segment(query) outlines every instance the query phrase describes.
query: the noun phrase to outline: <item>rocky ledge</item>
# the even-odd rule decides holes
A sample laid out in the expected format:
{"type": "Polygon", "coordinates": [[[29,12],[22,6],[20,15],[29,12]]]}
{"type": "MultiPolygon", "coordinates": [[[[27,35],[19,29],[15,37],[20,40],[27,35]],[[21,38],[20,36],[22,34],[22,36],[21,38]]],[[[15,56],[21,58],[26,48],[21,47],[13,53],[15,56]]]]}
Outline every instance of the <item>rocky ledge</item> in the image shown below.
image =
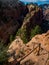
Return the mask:
{"type": "Polygon", "coordinates": [[[20,37],[18,36],[16,38],[11,44],[9,47],[9,50],[7,51],[9,54],[10,57],[9,57],[9,60],[8,61],[11,62],[11,65],[13,65],[16,64],[17,61],[16,60],[19,60],[20,61],[20,63],[22,65],[24,64],[24,65],[29,65],[29,64],[32,65],[33,64],[33,65],[41,65],[42,64],[42,65],[45,65],[45,64],[48,65],[49,64],[49,59],[48,59],[49,58],[49,31],[47,33],[44,33],[40,35],[40,34],[37,35],[31,39],[31,41],[26,44],[24,44],[20,37]],[[40,47],[39,47],[39,44],[40,44],[40,47]],[[36,49],[33,51],[33,49],[36,49]],[[21,61],[19,59],[22,59],[21,61]],[[33,63],[31,64],[31,63],[33,63]],[[37,47],[37,48],[36,48],[37,47]],[[40,49],[39,49],[40,48],[40,49]],[[23,59],[22,58],[23,58],[23,59]],[[26,63],[26,64],[25,63],[26,63]]]}

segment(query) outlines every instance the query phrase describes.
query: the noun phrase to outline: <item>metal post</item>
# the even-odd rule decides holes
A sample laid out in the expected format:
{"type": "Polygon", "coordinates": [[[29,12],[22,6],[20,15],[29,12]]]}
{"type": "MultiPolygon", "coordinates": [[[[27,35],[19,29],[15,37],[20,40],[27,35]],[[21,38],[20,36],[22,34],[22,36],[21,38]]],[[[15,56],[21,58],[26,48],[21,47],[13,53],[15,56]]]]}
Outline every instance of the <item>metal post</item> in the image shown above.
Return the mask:
{"type": "Polygon", "coordinates": [[[39,49],[37,54],[39,57],[40,53],[41,45],[39,42],[39,49]]]}

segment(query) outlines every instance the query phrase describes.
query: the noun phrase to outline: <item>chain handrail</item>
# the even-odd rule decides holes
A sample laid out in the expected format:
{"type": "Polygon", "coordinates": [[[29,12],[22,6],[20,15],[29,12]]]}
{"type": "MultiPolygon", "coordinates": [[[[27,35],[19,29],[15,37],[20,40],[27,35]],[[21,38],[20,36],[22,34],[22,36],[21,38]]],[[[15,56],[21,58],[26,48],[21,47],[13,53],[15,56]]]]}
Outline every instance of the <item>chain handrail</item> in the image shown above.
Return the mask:
{"type": "Polygon", "coordinates": [[[16,64],[14,65],[20,65],[20,62],[28,56],[38,48],[39,48],[37,53],[38,57],[40,55],[44,55],[49,53],[47,50],[41,47],[41,43],[37,43],[39,44],[26,55],[23,57],[16,60],[16,64]],[[42,49],[45,50],[47,53],[40,54],[40,50],[42,49]]]}
{"type": "Polygon", "coordinates": [[[20,62],[25,58],[28,56],[38,48],[41,44],[39,42],[38,46],[35,46],[37,47],[33,49],[29,52],[31,53],[29,53],[23,57],[17,60],[16,65],[20,65],[20,62]]]}

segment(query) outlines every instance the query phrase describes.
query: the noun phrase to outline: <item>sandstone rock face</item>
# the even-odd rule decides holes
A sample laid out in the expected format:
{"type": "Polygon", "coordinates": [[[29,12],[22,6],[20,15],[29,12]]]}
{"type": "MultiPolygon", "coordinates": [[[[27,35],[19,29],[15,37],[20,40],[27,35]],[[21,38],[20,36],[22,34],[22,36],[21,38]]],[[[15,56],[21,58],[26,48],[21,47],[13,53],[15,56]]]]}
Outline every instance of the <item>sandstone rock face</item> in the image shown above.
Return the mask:
{"type": "Polygon", "coordinates": [[[36,36],[32,38],[32,40],[26,44],[25,45],[19,36],[16,37],[16,39],[11,43],[11,45],[9,46],[9,50],[7,52],[9,52],[9,55],[10,57],[9,57],[9,60],[7,61],[12,62],[11,65],[13,64],[13,65],[16,64],[17,60],[22,59],[20,62],[21,65],[32,65],[33,64],[33,65],[41,65],[42,64],[42,65],[45,65],[45,64],[48,65],[49,64],[49,59],[48,58],[49,58],[49,31],[46,33],[41,34],[41,35],[39,34],[39,35],[37,35],[36,36]],[[39,50],[39,46],[38,46],[40,42],[40,50],[39,50]],[[31,50],[35,49],[34,51],[31,50]],[[40,54],[38,55],[38,53],[40,54]],[[36,47],[37,47],[37,48],[36,47]],[[35,48],[36,48],[36,49],[35,48]],[[14,52],[15,52],[15,53],[14,52]],[[23,57],[24,57],[24,58],[23,57]],[[23,59],[22,58],[23,58],[23,59]]]}
{"type": "Polygon", "coordinates": [[[25,18],[24,19],[23,23],[20,29],[21,30],[18,30],[17,34],[18,32],[18,36],[19,36],[23,39],[25,36],[26,33],[26,41],[30,41],[30,37],[31,31],[36,25],[40,25],[42,22],[43,18],[43,14],[42,9],[37,6],[33,5],[27,5],[29,11],[25,18]]]}
{"type": "Polygon", "coordinates": [[[18,35],[16,38],[9,47],[9,48],[8,52],[12,55],[9,59],[9,62],[14,61],[12,60],[16,60],[14,59],[17,58],[18,56],[18,59],[21,51],[22,50],[24,49],[22,49],[25,45],[24,46],[23,42],[18,35]],[[13,56],[14,54],[15,56],[15,57],[13,56]]]}
{"type": "Polygon", "coordinates": [[[6,43],[10,35],[10,34],[12,35],[13,34],[18,30],[19,27],[20,27],[20,25],[22,24],[23,16],[24,14],[23,13],[26,10],[26,7],[24,5],[21,5],[22,3],[20,3],[19,5],[17,5],[15,7],[11,7],[11,6],[6,5],[5,3],[4,5],[2,4],[1,8],[0,8],[0,41],[3,41],[3,43],[6,43]],[[21,24],[20,24],[20,21],[21,21],[21,24]],[[21,5],[21,6],[20,5],[21,5]]]}
{"type": "Polygon", "coordinates": [[[40,5],[41,8],[42,6],[43,11],[44,19],[48,21],[49,21],[49,4],[43,4],[45,5],[40,5]]]}
{"type": "Polygon", "coordinates": [[[33,5],[29,4],[31,5],[27,5],[29,12],[24,19],[24,22],[22,26],[24,27],[27,26],[27,23],[29,27],[29,24],[30,22],[30,25],[34,26],[32,25],[38,25],[39,24],[40,25],[42,21],[43,13],[41,8],[37,6],[33,5]],[[32,11],[31,9],[32,7],[32,11]]]}
{"type": "Polygon", "coordinates": [[[41,43],[44,48],[48,51],[49,51],[49,30],[48,32],[41,35],[39,34],[32,38],[33,39],[29,42],[27,43],[29,44],[33,42],[40,43],[41,43]]]}
{"type": "Polygon", "coordinates": [[[44,16],[47,21],[49,21],[49,9],[48,9],[44,11],[44,16]]]}

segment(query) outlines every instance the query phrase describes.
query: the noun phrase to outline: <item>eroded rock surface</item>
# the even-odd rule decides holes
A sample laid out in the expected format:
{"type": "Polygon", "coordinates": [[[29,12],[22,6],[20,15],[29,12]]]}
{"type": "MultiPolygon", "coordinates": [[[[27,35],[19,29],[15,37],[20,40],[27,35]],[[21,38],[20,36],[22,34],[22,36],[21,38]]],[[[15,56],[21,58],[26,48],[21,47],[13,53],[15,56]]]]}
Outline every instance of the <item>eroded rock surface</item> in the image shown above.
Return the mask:
{"type": "Polygon", "coordinates": [[[13,65],[16,64],[16,61],[15,60],[21,59],[22,57],[23,59],[20,62],[21,65],[32,65],[33,64],[33,65],[41,65],[42,64],[42,65],[48,65],[49,64],[49,31],[48,32],[40,35],[37,35],[34,37],[32,38],[32,40],[26,44],[24,44],[20,37],[18,36],[16,37],[16,39],[12,42],[12,44],[9,46],[9,49],[8,52],[9,52],[9,56],[10,54],[14,54],[12,56],[10,56],[9,60],[8,60],[9,62],[13,62],[13,65]],[[38,45],[39,45],[39,43],[42,45],[40,46],[40,50],[39,50],[39,46],[38,45]],[[36,48],[34,51],[32,51],[34,48],[36,48]],[[38,55],[38,53],[40,54],[38,55]],[[23,58],[24,56],[25,58],[23,58]],[[15,53],[12,52],[15,52],[15,53]],[[32,52],[30,53],[30,52],[32,52]],[[37,46],[38,46],[38,47],[37,46]],[[37,47],[37,48],[36,47],[37,47]],[[28,53],[29,53],[29,54],[28,53]],[[27,56],[26,56],[27,55],[27,56]],[[25,56],[26,56],[26,57],[25,56]],[[15,62],[14,62],[15,61],[15,62]],[[30,62],[29,62],[30,61],[30,62]]]}

